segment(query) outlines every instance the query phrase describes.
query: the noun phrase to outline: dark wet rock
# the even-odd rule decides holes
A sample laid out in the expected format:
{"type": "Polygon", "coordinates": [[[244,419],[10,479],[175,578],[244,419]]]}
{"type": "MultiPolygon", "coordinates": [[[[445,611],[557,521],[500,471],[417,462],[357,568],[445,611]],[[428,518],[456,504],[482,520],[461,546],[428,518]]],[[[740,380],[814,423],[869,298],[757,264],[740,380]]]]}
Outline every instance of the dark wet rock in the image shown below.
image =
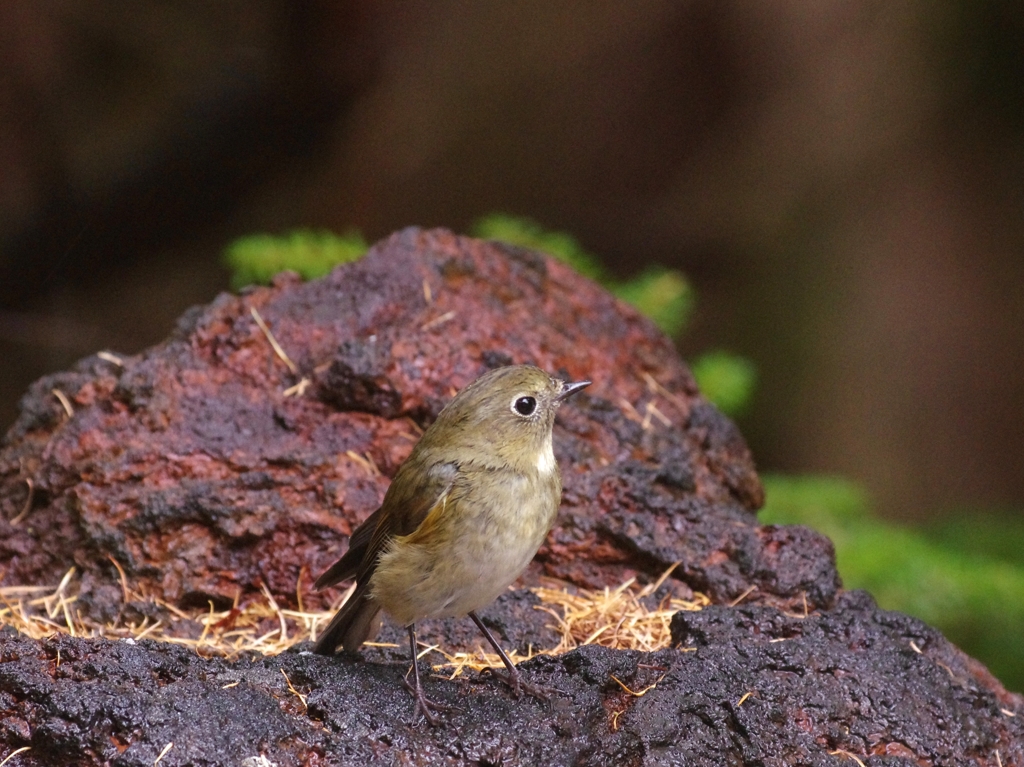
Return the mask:
{"type": "Polygon", "coordinates": [[[354,340],[343,343],[319,382],[319,397],[342,411],[361,411],[389,418],[397,417],[401,413],[402,397],[387,377],[386,368],[390,350],[381,348],[375,337],[365,340],[354,340]]]}
{"type": "MultiPolygon", "coordinates": [[[[486,674],[468,673],[454,680],[427,677],[427,694],[452,708],[438,728],[411,722],[412,699],[402,686],[407,660],[375,651],[327,659],[298,649],[276,657],[245,657],[232,662],[197,657],[192,650],[145,640],[134,643],[59,637],[38,643],[9,631],[0,632],[0,756],[29,745],[19,765],[151,765],[168,743],[174,743],[160,764],[203,765],[275,764],[280,765],[485,765],[763,765],[767,767],[856,764],[854,756],[866,765],[1019,765],[1024,763],[1024,699],[1001,690],[985,672],[932,629],[909,617],[879,610],[865,594],[844,594],[830,610],[799,617],[765,605],[708,608],[698,613],[678,613],[672,625],[679,648],[647,653],[587,646],[558,657],[539,657],[521,666],[529,680],[560,691],[550,701],[514,697],[501,682],[486,674]]],[[[496,611],[510,607],[504,597],[496,611]]]]}

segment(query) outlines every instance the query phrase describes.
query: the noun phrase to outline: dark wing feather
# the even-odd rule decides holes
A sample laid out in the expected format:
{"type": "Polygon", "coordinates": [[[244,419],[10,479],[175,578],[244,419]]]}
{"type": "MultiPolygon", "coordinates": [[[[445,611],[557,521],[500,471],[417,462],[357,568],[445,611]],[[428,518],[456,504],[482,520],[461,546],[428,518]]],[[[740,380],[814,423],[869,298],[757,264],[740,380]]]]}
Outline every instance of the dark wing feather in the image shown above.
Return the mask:
{"type": "Polygon", "coordinates": [[[343,556],[318,578],[314,585],[318,591],[354,577],[358,571],[367,551],[368,545],[376,531],[383,507],[380,507],[367,518],[352,534],[349,541],[349,548],[343,556]]]}
{"type": "Polygon", "coordinates": [[[351,596],[334,616],[322,635],[316,641],[313,652],[324,655],[333,655],[339,646],[352,653],[375,632],[380,606],[367,593],[368,583],[359,584],[351,596]]]}
{"type": "Polygon", "coordinates": [[[321,589],[354,577],[358,583],[355,591],[334,617],[314,647],[314,652],[332,655],[340,644],[348,651],[355,651],[373,632],[380,605],[369,595],[369,583],[380,555],[393,537],[408,535],[415,531],[441,499],[449,492],[458,475],[458,466],[453,463],[435,464],[426,473],[405,472],[405,476],[416,477],[411,484],[400,472],[389,490],[381,507],[363,522],[351,536],[348,552],[316,580],[315,588],[321,589]]]}

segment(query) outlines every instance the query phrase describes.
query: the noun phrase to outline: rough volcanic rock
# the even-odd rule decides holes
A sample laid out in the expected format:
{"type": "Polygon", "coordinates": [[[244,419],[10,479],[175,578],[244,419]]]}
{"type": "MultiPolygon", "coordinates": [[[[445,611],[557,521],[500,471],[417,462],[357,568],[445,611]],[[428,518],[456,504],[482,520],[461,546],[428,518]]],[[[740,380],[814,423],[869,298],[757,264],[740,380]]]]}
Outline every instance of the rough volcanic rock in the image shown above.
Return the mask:
{"type": "Polygon", "coordinates": [[[866,594],[843,594],[833,609],[804,616],[788,615],[771,606],[712,607],[696,613],[678,613],[672,629],[681,647],[648,654],[588,646],[557,657],[539,657],[521,666],[529,679],[560,691],[550,701],[514,697],[501,682],[481,674],[426,681],[427,693],[453,708],[437,728],[411,723],[412,700],[401,684],[407,664],[290,652],[276,657],[247,657],[235,662],[197,657],[191,650],[145,640],[135,643],[57,637],[40,642],[0,630],[0,757],[27,746],[14,763],[26,767],[91,766],[150,767],[162,752],[161,765],[466,765],[686,765],[693,767],[756,765],[767,767],[866,765],[1006,767],[1024,765],[1024,699],[1003,692],[986,673],[933,630],[910,617],[878,610],[866,594]]]}
{"type": "MultiPolygon", "coordinates": [[[[736,428],[703,400],[670,344],[646,319],[562,265],[537,254],[436,231],[406,230],[377,245],[364,259],[309,284],[290,278],[187,312],[169,341],[133,358],[98,355],[33,385],[0,452],[0,584],[53,584],[74,564],[81,572],[79,603],[98,616],[145,614],[150,602],[123,605],[116,565],[136,590],[180,604],[225,605],[265,585],[284,604],[343,549],[343,538],[373,509],[419,433],[456,390],[492,366],[528,361],[569,378],[589,377],[595,384],[560,410],[555,438],[566,487],[559,521],[531,571],[593,587],[657,574],[676,561],[676,588],[704,590],[719,604],[673,618],[674,648],[648,654],[589,647],[523,664],[527,677],[561,692],[550,700],[514,699],[501,682],[480,674],[427,681],[429,696],[455,707],[437,728],[411,723],[412,700],[401,684],[407,665],[402,630],[388,625],[379,639],[397,646],[365,647],[361,659],[291,651],[276,657],[209,659],[174,644],[57,637],[38,641],[0,629],[0,757],[15,765],[245,765],[445,764],[450,765],[931,765],[1024,766],[1024,703],[936,632],[912,618],[879,610],[865,594],[839,592],[831,544],[807,528],[757,526],[761,489],[748,452],[736,428]],[[295,368],[276,355],[256,318],[264,318],[295,368]]],[[[555,638],[532,593],[522,590],[505,594],[481,616],[508,645],[551,647],[555,638]]],[[[428,621],[425,633],[448,648],[473,648],[480,642],[469,620],[428,621]]]]}
{"type": "Polygon", "coordinates": [[[839,586],[829,541],[808,529],[758,527],[754,514],[763,496],[748,450],[734,425],[703,399],[668,339],[635,311],[560,263],[533,252],[437,231],[407,229],[378,244],[362,259],[306,284],[291,276],[187,312],[168,341],[132,358],[100,354],[33,384],[0,451],[0,584],[54,584],[74,564],[81,578],[80,607],[110,618],[122,607],[115,560],[134,586],[174,604],[225,606],[266,586],[280,603],[293,605],[300,576],[302,589],[344,549],[345,536],[380,503],[389,480],[421,432],[457,389],[495,365],[529,361],[557,374],[595,383],[558,414],[555,443],[566,485],[562,513],[533,570],[588,586],[616,584],[636,573],[653,575],[680,561],[674,576],[720,602],[745,597],[794,608],[829,606],[839,586]],[[275,352],[253,313],[257,311],[294,365],[294,372],[275,352]]]}

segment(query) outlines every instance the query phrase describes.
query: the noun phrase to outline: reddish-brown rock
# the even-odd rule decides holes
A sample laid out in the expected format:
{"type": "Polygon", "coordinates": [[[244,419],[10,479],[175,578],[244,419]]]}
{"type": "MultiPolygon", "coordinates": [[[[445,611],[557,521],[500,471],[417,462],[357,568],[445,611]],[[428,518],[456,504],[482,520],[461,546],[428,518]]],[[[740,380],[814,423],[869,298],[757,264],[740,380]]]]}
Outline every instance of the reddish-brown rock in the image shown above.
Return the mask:
{"type": "Polygon", "coordinates": [[[735,427],[702,398],[671,343],[645,318],[560,262],[510,246],[458,237],[446,231],[408,229],[378,244],[362,259],[306,284],[291,276],[186,312],[169,340],[134,357],[93,356],[32,386],[0,453],[0,584],[53,584],[74,564],[82,577],[81,604],[109,616],[121,602],[113,558],[145,592],[178,604],[225,604],[267,585],[277,599],[291,604],[303,570],[302,588],[344,549],[345,536],[380,503],[388,482],[422,431],[454,392],[491,367],[526,361],[571,379],[590,378],[594,385],[559,412],[555,437],[566,490],[559,521],[532,570],[590,586],[616,584],[635,572],[655,574],[678,560],[677,578],[723,602],[756,588],[747,598],[780,604],[825,606],[835,597],[837,581],[828,540],[803,528],[760,528],[754,516],[763,496],[748,450],[735,427]],[[252,311],[258,312],[296,368],[292,373],[260,329],[252,311]],[[31,487],[31,507],[17,524],[11,523],[23,510],[31,487]],[[74,413],[69,416],[56,391],[66,398],[74,413]]]}
{"type": "MultiPolygon", "coordinates": [[[[673,647],[649,654],[590,646],[524,663],[524,673],[559,692],[549,701],[518,699],[496,679],[468,672],[456,681],[427,677],[429,695],[453,707],[436,729],[411,723],[412,701],[400,683],[406,668],[402,630],[385,625],[382,646],[364,648],[359,659],[291,651],[275,657],[205,658],[174,644],[56,637],[36,641],[0,628],[0,760],[14,753],[27,765],[276,764],[572,764],[945,765],[1024,765],[1024,703],[936,632],[912,618],[880,610],[862,592],[840,594],[830,542],[805,528],[756,525],[762,489],[737,429],[702,399],[671,345],[647,320],[562,265],[533,253],[435,231],[407,230],[378,245],[362,260],[305,285],[291,278],[188,312],[169,341],[134,358],[93,357],[34,384],[0,452],[0,584],[54,583],[73,563],[82,573],[80,604],[102,616],[122,608],[114,558],[135,588],[177,603],[225,602],[267,585],[280,602],[291,602],[302,569],[315,574],[343,549],[345,536],[373,509],[422,428],[457,389],[491,366],[528,361],[570,378],[591,378],[595,384],[560,410],[555,443],[566,487],[560,519],[532,569],[585,585],[616,584],[633,573],[652,576],[678,560],[677,587],[703,590],[721,604],[672,618],[673,647]],[[296,366],[294,374],[276,354],[250,311],[256,308],[296,366]]],[[[481,614],[484,621],[519,651],[556,642],[533,593],[507,592],[481,614]]],[[[468,620],[429,621],[422,634],[450,649],[479,642],[468,620]]]]}

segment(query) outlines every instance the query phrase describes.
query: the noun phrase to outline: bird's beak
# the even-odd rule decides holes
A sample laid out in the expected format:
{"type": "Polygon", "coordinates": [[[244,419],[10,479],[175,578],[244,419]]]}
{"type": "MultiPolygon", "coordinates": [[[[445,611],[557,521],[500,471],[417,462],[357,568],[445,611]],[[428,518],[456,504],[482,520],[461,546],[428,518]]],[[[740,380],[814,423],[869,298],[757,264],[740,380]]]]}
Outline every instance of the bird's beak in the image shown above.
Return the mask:
{"type": "Polygon", "coordinates": [[[555,398],[556,401],[560,402],[566,399],[572,395],[590,385],[591,381],[578,381],[580,382],[563,383],[563,387],[560,393],[555,398]]]}

